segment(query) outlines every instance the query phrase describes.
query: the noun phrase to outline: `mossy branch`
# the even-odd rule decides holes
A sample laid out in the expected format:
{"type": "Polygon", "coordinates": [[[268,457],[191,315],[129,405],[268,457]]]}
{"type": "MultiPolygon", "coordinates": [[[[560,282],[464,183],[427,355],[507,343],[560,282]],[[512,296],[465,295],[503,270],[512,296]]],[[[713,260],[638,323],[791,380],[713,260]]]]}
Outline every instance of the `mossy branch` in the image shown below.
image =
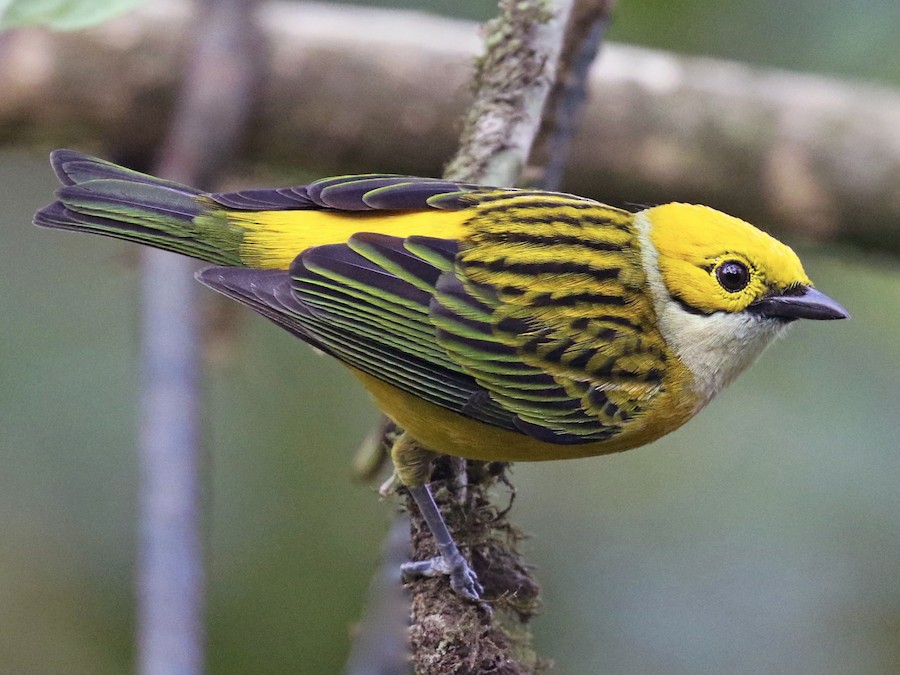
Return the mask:
{"type": "Polygon", "coordinates": [[[500,15],[486,24],[484,30],[486,52],[478,61],[473,86],[475,97],[466,114],[458,150],[445,169],[444,176],[454,180],[504,186],[516,184],[528,158],[540,124],[541,115],[555,78],[572,0],[561,0],[554,5],[547,0],[500,0],[500,15]]]}
{"type": "MultiPolygon", "coordinates": [[[[412,658],[415,672],[423,675],[452,673],[533,673],[547,666],[532,648],[529,624],[539,605],[539,589],[516,549],[523,535],[506,520],[507,509],[494,505],[493,488],[502,483],[508,487],[511,502],[514,489],[506,476],[506,465],[442,457],[434,462],[431,482],[435,498],[459,544],[467,552],[485,590],[485,604],[470,603],[451,591],[445,579],[418,581],[412,585],[412,658]]],[[[445,170],[444,176],[456,180],[502,185],[515,185],[529,156],[556,73],[572,3],[566,0],[554,6],[543,0],[500,1],[500,14],[484,28],[486,52],[478,61],[474,82],[474,100],[466,115],[458,151],[445,170]]],[[[414,560],[437,556],[433,538],[411,503],[414,560]]]]}

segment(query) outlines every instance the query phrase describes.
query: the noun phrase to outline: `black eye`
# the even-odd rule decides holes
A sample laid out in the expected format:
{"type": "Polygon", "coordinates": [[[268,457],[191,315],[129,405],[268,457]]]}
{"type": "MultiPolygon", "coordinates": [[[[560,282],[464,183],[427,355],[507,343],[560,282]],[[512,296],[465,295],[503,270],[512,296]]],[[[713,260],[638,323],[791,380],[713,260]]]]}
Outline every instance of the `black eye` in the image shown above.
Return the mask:
{"type": "Polygon", "coordinates": [[[717,267],[715,271],[716,277],[721,286],[727,291],[732,293],[741,291],[749,284],[750,278],[750,273],[747,267],[744,263],[735,260],[731,260],[723,263],[717,267]]]}

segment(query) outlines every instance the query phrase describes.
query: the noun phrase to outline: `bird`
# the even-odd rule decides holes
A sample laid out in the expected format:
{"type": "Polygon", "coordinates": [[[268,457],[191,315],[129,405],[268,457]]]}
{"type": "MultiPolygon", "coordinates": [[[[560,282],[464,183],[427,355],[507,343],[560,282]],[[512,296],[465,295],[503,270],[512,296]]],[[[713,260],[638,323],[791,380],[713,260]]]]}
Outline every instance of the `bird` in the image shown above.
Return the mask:
{"type": "Polygon", "coordinates": [[[402,430],[391,450],[396,476],[412,495],[434,537],[440,556],[404,565],[405,577],[447,574],[453,591],[477,601],[484,590],[447,528],[428,486],[430,462],[436,453],[487,461],[540,461],[602,455],[643,446],[678,428],[699,412],[797,319],[828,320],[849,318],[846,309],[814,287],[794,250],[749,223],[704,205],[672,202],[632,212],[571,194],[378,173],[338,176],[295,187],[207,193],[72,150],[55,150],[50,163],[61,183],[52,203],[35,213],[35,225],[114,237],[190,256],[213,265],[197,274],[199,282],[247,306],[316,349],[337,359],[359,379],[382,411],[402,430]]]}

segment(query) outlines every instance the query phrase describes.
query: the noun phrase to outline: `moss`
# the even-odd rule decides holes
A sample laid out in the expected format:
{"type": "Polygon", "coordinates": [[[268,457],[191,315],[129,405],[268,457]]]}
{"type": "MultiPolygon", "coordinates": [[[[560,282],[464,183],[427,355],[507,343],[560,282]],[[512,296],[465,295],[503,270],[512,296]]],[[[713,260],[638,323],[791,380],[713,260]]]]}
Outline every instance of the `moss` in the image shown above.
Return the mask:
{"type": "MultiPolygon", "coordinates": [[[[483,603],[471,603],[452,592],[446,578],[417,580],[410,585],[413,594],[411,640],[415,672],[424,675],[452,673],[535,673],[546,667],[531,647],[531,635],[528,624],[540,608],[539,588],[520,557],[517,547],[524,536],[505,519],[508,507],[501,510],[494,503],[501,485],[509,490],[511,504],[514,493],[506,475],[507,466],[500,463],[466,462],[467,471],[462,481],[458,473],[463,463],[453,458],[440,457],[435,463],[432,475],[432,489],[448,524],[463,552],[470,560],[485,590],[483,603]]],[[[430,532],[411,506],[413,541],[416,559],[425,559],[438,555],[430,532]]]]}

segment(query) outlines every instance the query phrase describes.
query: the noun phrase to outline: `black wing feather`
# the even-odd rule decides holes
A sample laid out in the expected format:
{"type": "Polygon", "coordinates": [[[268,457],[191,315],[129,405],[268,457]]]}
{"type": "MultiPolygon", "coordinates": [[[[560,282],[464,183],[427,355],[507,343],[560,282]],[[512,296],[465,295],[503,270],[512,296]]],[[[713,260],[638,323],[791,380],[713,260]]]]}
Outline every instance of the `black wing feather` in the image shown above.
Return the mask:
{"type": "Polygon", "coordinates": [[[315,202],[307,195],[305,186],[270,189],[256,189],[233,192],[211,193],[205,196],[220,205],[230,209],[254,211],[281,210],[308,210],[321,209],[320,205],[315,202]]]}

